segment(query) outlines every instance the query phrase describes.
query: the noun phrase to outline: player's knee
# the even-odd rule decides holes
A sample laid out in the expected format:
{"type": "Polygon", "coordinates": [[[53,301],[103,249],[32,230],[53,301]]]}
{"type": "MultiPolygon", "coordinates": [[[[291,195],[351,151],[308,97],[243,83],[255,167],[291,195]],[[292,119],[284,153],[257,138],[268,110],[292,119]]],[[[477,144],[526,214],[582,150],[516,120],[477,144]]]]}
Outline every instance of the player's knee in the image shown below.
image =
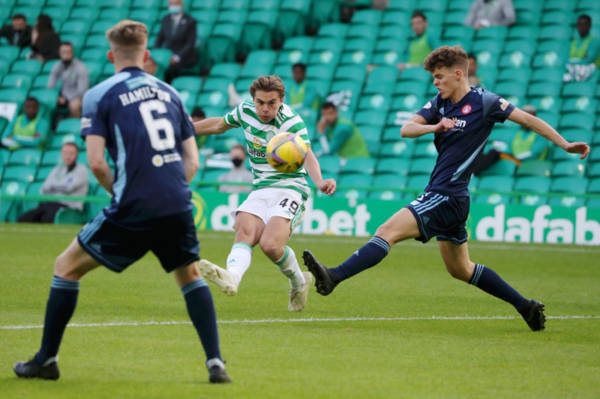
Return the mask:
{"type": "Polygon", "coordinates": [[[71,262],[69,261],[68,257],[64,252],[55,259],[54,275],[65,279],[77,281],[81,279],[82,275],[72,268],[71,262]]]}
{"type": "Polygon", "coordinates": [[[455,264],[446,264],[446,268],[450,275],[454,278],[459,280],[468,282],[470,280],[471,276],[472,273],[469,273],[469,269],[467,265],[455,264]]]}
{"type": "Polygon", "coordinates": [[[276,259],[280,258],[283,251],[279,244],[276,243],[275,240],[267,239],[261,239],[259,244],[263,252],[271,259],[276,259]]]}

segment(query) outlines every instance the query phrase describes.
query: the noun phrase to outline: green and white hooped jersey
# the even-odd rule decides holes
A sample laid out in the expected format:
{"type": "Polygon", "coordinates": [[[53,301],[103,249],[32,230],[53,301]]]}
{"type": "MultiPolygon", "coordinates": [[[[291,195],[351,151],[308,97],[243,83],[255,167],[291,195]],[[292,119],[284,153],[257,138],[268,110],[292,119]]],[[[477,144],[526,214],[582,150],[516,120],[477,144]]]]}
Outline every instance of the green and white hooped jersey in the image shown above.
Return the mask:
{"type": "Polygon", "coordinates": [[[306,178],[307,173],[304,167],[293,173],[284,173],[276,171],[266,160],[266,152],[267,144],[273,136],[281,132],[298,133],[309,148],[310,142],[305,124],[301,117],[291,108],[287,105],[283,104],[274,119],[267,123],[261,121],[257,115],[253,100],[246,100],[224,116],[224,122],[228,125],[234,127],[242,127],[245,134],[246,148],[254,176],[253,184],[255,189],[270,187],[293,189],[301,193],[304,199],[308,198],[310,191],[306,178]]]}

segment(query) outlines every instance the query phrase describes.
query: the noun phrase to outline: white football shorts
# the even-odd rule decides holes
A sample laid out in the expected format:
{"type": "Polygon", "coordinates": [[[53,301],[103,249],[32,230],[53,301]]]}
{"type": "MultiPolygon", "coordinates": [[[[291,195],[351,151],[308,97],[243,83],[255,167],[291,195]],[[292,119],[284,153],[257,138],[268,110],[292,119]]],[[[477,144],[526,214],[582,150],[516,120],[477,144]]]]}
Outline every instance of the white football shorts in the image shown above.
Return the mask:
{"type": "Polygon", "coordinates": [[[305,209],[303,199],[301,194],[293,189],[273,188],[263,188],[251,192],[244,202],[236,209],[235,213],[242,212],[250,213],[262,219],[266,225],[272,217],[278,216],[292,221],[291,230],[301,221],[305,209]]]}

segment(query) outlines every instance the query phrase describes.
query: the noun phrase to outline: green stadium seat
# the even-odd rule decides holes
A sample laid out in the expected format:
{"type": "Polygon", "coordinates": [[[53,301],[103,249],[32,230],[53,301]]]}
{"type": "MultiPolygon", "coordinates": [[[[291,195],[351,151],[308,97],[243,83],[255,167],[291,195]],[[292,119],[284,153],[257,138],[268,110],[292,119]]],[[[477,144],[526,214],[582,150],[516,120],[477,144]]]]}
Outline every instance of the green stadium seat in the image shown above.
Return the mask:
{"type": "Polygon", "coordinates": [[[27,91],[22,89],[8,88],[0,88],[0,97],[4,102],[15,103],[19,105],[24,103],[25,99],[27,95],[27,91]]]}
{"type": "Polygon", "coordinates": [[[503,42],[506,37],[508,33],[508,28],[505,26],[489,26],[491,27],[481,28],[475,32],[475,38],[477,41],[482,40],[495,40],[503,42]]]}
{"type": "Polygon", "coordinates": [[[60,121],[56,128],[56,132],[60,134],[68,134],[79,135],[81,128],[81,120],[78,118],[68,118],[60,121]]]}
{"type": "Polygon", "coordinates": [[[547,177],[521,177],[516,180],[514,187],[514,191],[528,193],[516,201],[519,203],[529,205],[542,205],[546,203],[546,198],[544,194],[548,193],[551,183],[551,179],[547,177]]]}
{"type": "Polygon", "coordinates": [[[401,192],[394,189],[405,189],[407,182],[407,176],[402,176],[386,174],[387,175],[381,175],[375,176],[372,183],[372,187],[381,189],[378,191],[371,191],[368,195],[369,198],[384,200],[399,200],[405,195],[401,192]]]}
{"type": "Polygon", "coordinates": [[[315,79],[332,80],[335,69],[332,65],[310,65],[307,69],[307,79],[315,79]]]}
{"type": "Polygon", "coordinates": [[[394,66],[380,66],[371,70],[368,76],[368,80],[367,85],[375,83],[381,83],[387,85],[393,86],[397,79],[399,74],[398,69],[394,66]]]}
{"type": "Polygon", "coordinates": [[[377,38],[378,28],[371,25],[366,25],[360,24],[362,25],[351,25],[348,30],[346,34],[346,38],[350,39],[354,38],[355,39],[359,38],[368,40],[374,48],[374,43],[377,38]]]}
{"type": "MultiPolygon", "coordinates": [[[[153,25],[153,24],[159,20],[159,14],[158,9],[148,8],[144,9],[133,9],[129,15],[129,18],[136,21],[142,22],[149,26],[153,25]]],[[[216,12],[214,13],[205,13],[210,16],[211,14],[216,16],[216,12]]],[[[208,21],[201,21],[205,23],[208,21]]]]}
{"type": "Polygon", "coordinates": [[[240,76],[245,77],[251,77],[256,78],[256,75],[249,74],[249,72],[246,72],[245,68],[250,68],[254,65],[265,65],[265,69],[266,68],[270,70],[274,64],[277,56],[276,52],[269,50],[257,50],[250,53],[247,58],[244,66],[241,71],[240,76]]]}
{"type": "Polygon", "coordinates": [[[241,66],[236,63],[219,63],[214,65],[213,65],[209,73],[209,77],[213,78],[225,78],[234,81],[239,75],[241,70],[241,66]]]}
{"type": "Polygon", "coordinates": [[[557,82],[561,81],[564,73],[564,70],[561,68],[540,68],[532,71],[531,78],[531,82],[557,82]]]}
{"type": "Polygon", "coordinates": [[[393,98],[392,103],[392,110],[401,111],[415,112],[423,106],[425,102],[422,97],[419,97],[413,94],[409,94],[405,95],[398,96],[393,98]]]}
{"type": "Polygon", "coordinates": [[[430,73],[421,68],[408,68],[401,73],[400,78],[403,81],[409,81],[430,82],[432,79],[430,73]]]}
{"type": "Polygon", "coordinates": [[[532,66],[535,68],[553,68],[560,67],[564,66],[567,56],[561,52],[551,51],[545,52],[539,52],[534,55],[532,66]]]}
{"type": "Polygon", "coordinates": [[[378,32],[378,36],[379,40],[391,39],[400,40],[404,39],[405,40],[410,36],[411,32],[409,26],[403,25],[385,25],[380,28],[378,32]]]}
{"type": "MultiPolygon", "coordinates": [[[[41,188],[44,182],[33,182],[28,185],[26,192],[27,195],[37,195],[41,194],[41,188]]],[[[21,208],[21,212],[25,212],[31,209],[35,208],[39,205],[39,201],[30,200],[22,201],[21,208]]]]}
{"type": "Polygon", "coordinates": [[[312,10],[310,14],[310,19],[309,26],[320,26],[327,22],[334,21],[338,21],[340,14],[339,0],[321,0],[319,1],[314,1],[312,10]]]}
{"type": "Polygon", "coordinates": [[[236,10],[238,11],[247,9],[249,6],[249,1],[247,0],[221,0],[220,7],[221,10],[236,10]]]}
{"type": "Polygon", "coordinates": [[[382,117],[379,111],[368,110],[366,111],[360,111],[356,113],[354,120],[355,123],[359,125],[364,125],[369,124],[373,126],[383,126],[385,122],[382,117]]]}
{"type": "Polygon", "coordinates": [[[364,81],[366,76],[366,72],[364,68],[360,66],[354,65],[343,65],[337,67],[334,71],[334,80],[347,80],[359,82],[361,86],[364,81]]]}
{"type": "Polygon", "coordinates": [[[460,25],[456,25],[448,26],[444,29],[443,37],[445,41],[456,40],[465,41],[469,43],[472,42],[475,35],[475,29],[469,26],[462,25],[462,20],[460,25]]]}
{"type": "MultiPolygon", "coordinates": [[[[0,221],[15,222],[20,211],[20,201],[15,201],[7,199],[3,199],[0,203],[0,221]]],[[[5,175],[1,190],[1,194],[16,195],[25,195],[27,187],[29,183],[25,181],[11,181],[7,179],[5,175]]]]}
{"type": "Polygon", "coordinates": [[[497,83],[506,82],[514,82],[524,86],[526,86],[529,80],[531,74],[531,70],[527,68],[518,68],[507,66],[509,67],[505,67],[499,68],[500,70],[497,79],[497,83]]]}
{"type": "Polygon", "coordinates": [[[405,23],[410,20],[411,13],[407,10],[392,10],[388,9],[384,10],[383,14],[381,18],[380,25],[401,25],[405,23]]]}
{"type": "Polygon", "coordinates": [[[403,56],[406,46],[406,42],[401,40],[391,39],[379,39],[376,43],[375,51],[372,62],[373,64],[382,65],[391,65],[395,66],[397,62],[399,62],[403,56]]]}
{"type": "Polygon", "coordinates": [[[338,183],[339,188],[334,195],[334,197],[342,197],[350,199],[364,199],[367,195],[367,191],[363,189],[371,187],[372,176],[368,174],[346,174],[339,176],[338,183]]]}
{"type": "Polygon", "coordinates": [[[558,97],[560,92],[561,86],[560,82],[541,82],[537,83],[530,84],[527,93],[528,97],[546,97],[544,96],[558,97]]]}
{"type": "Polygon", "coordinates": [[[341,64],[360,64],[364,70],[366,65],[370,61],[374,46],[372,41],[365,39],[348,39],[345,44],[344,51],[341,58],[341,64]]]}
{"type": "Polygon", "coordinates": [[[79,20],[68,20],[64,22],[60,30],[61,35],[66,34],[76,34],[85,36],[91,27],[89,21],[79,20]]]}
{"type": "Polygon", "coordinates": [[[512,197],[503,193],[511,192],[514,182],[514,178],[509,176],[485,176],[480,178],[478,185],[477,191],[485,191],[496,192],[488,194],[478,193],[475,197],[475,202],[480,203],[484,203],[496,205],[497,204],[506,204],[510,203],[512,197]]]}
{"type": "Polygon", "coordinates": [[[80,59],[81,58],[86,64],[86,68],[88,62],[93,61],[97,62],[106,60],[106,50],[103,48],[92,47],[94,48],[87,48],[82,51],[80,59]]]}
{"type": "Polygon", "coordinates": [[[562,88],[562,97],[586,97],[593,98],[595,90],[595,85],[588,82],[570,82],[564,84],[562,88]]]}
{"type": "Polygon", "coordinates": [[[312,64],[328,64],[334,66],[338,63],[341,53],[340,51],[336,50],[334,46],[333,50],[326,49],[324,50],[314,50],[309,54],[308,63],[309,67],[312,64]]]}
{"type": "Polygon", "coordinates": [[[337,155],[323,155],[318,158],[321,169],[323,173],[331,176],[337,176],[341,168],[340,159],[337,155]]]}
{"type": "Polygon", "coordinates": [[[175,89],[181,92],[185,91],[188,92],[192,92],[196,93],[201,91],[203,82],[202,78],[191,76],[179,76],[174,79],[171,84],[175,89]]]}
{"type": "Polygon", "coordinates": [[[433,170],[436,161],[435,158],[427,157],[429,158],[414,158],[413,154],[413,158],[410,164],[409,169],[409,174],[412,175],[422,174],[426,175],[430,175],[433,170]]]}
{"type": "Polygon", "coordinates": [[[540,22],[541,26],[555,25],[570,26],[576,19],[572,13],[565,10],[561,10],[559,11],[548,11],[543,13],[542,17],[540,22]]]}
{"type": "Polygon", "coordinates": [[[61,151],[59,150],[48,150],[44,152],[40,165],[45,166],[54,166],[58,165],[61,161],[61,151]]]}
{"type": "Polygon", "coordinates": [[[428,141],[419,142],[416,144],[415,149],[413,155],[413,159],[420,158],[436,158],[438,154],[435,146],[433,141],[426,140],[428,141]]]}
{"type": "Polygon", "coordinates": [[[359,110],[376,110],[384,115],[391,106],[391,96],[377,93],[372,95],[361,95],[358,105],[359,110]]]}
{"type": "Polygon", "coordinates": [[[563,26],[556,26],[553,25],[549,26],[545,26],[540,29],[540,33],[538,37],[538,41],[551,40],[563,40],[566,38],[570,37],[571,29],[569,25],[563,26]]]}
{"type": "Polygon", "coordinates": [[[590,97],[583,96],[581,97],[577,97],[567,98],[563,103],[561,109],[562,114],[573,113],[587,113],[592,114],[597,106],[597,101],[590,97]]]}
{"type": "Polygon", "coordinates": [[[501,55],[498,66],[501,68],[528,68],[531,60],[532,54],[526,52],[521,50],[514,50],[509,52],[507,51],[501,55]]]}
{"type": "Polygon", "coordinates": [[[153,48],[150,52],[151,57],[154,59],[158,67],[158,75],[162,75],[169,66],[172,55],[171,50],[164,48],[153,48]]]}
{"type": "Polygon", "coordinates": [[[34,181],[35,171],[36,173],[37,164],[33,165],[9,165],[5,166],[3,177],[3,182],[10,181],[15,181],[29,183],[34,181]]]}
{"type": "Polygon", "coordinates": [[[45,7],[59,7],[63,9],[71,9],[76,2],[76,0],[46,0],[45,5],[45,7]]]}
{"type": "Polygon", "coordinates": [[[584,130],[592,130],[594,123],[594,116],[590,114],[586,113],[568,113],[570,114],[563,115],[560,120],[560,129],[573,128],[578,128],[584,130]]]}
{"type": "MultiPolygon", "coordinates": [[[[85,42],[85,48],[87,49],[97,47],[97,48],[106,49],[106,51],[109,47],[109,44],[104,34],[89,34],[86,39],[85,42]]],[[[153,49],[150,51],[152,52],[155,50],[153,49]]],[[[153,53],[152,56],[154,57],[153,53]]]]}
{"type": "Polygon", "coordinates": [[[526,94],[526,86],[519,82],[506,81],[497,83],[494,90],[497,94],[502,96],[508,99],[508,101],[513,102],[510,98],[512,97],[516,97],[524,99],[526,94]]]}
{"type": "Polygon", "coordinates": [[[428,184],[431,176],[424,174],[419,175],[415,175],[409,176],[408,181],[407,179],[406,189],[412,190],[413,192],[404,195],[403,199],[409,201],[415,198],[419,193],[423,193],[424,189],[428,184]]]}
{"type": "Polygon", "coordinates": [[[592,148],[588,157],[589,159],[589,161],[596,162],[600,162],[600,147],[596,146],[592,146],[592,148]]]}
{"type": "Polygon", "coordinates": [[[552,169],[552,177],[584,177],[586,174],[586,161],[582,160],[573,160],[571,161],[562,161],[555,164],[552,169]]]}
{"type": "Polygon", "coordinates": [[[588,169],[587,176],[590,178],[600,178],[600,162],[596,161],[597,162],[592,162],[591,166],[588,169]]]}
{"type": "Polygon", "coordinates": [[[25,74],[33,76],[37,75],[41,71],[42,67],[42,63],[36,60],[18,60],[13,63],[11,67],[11,73],[25,74]]]}
{"type": "MultiPolygon", "coordinates": [[[[360,82],[348,81],[335,81],[331,84],[330,93],[327,97],[328,101],[338,102],[343,105],[338,106],[338,110],[340,111],[340,115],[349,119],[353,119],[353,115],[358,105],[362,85],[360,82]]],[[[365,121],[359,121],[356,116],[354,120],[357,124],[365,124],[365,121]]],[[[372,120],[370,123],[373,124],[372,120]]]]}
{"type": "Polygon", "coordinates": [[[332,23],[326,24],[321,26],[319,30],[317,40],[327,37],[331,37],[339,39],[343,39],[346,35],[349,28],[348,24],[338,23],[332,23]]]}
{"type": "MultiPolygon", "coordinates": [[[[78,22],[84,21],[88,23],[88,28],[82,32],[87,32],[89,29],[89,27],[93,22],[97,20],[100,14],[100,8],[94,5],[90,6],[79,6],[72,9],[71,14],[67,22],[74,20],[78,22]]],[[[72,32],[77,34],[77,29],[72,32]]]]}
{"type": "MultiPolygon", "coordinates": [[[[382,143],[380,151],[379,156],[385,158],[392,157],[397,158],[401,157],[403,158],[407,158],[411,156],[414,149],[414,142],[405,140],[397,140],[395,141],[389,141],[382,143]]],[[[384,133],[388,130],[386,129],[384,133]]]]}
{"type": "Polygon", "coordinates": [[[373,158],[349,158],[342,167],[340,173],[343,174],[353,173],[356,174],[368,174],[370,175],[374,173],[376,160],[373,158]]]}
{"type": "Polygon", "coordinates": [[[8,165],[20,165],[31,166],[36,167],[39,163],[41,159],[41,151],[34,149],[18,149],[20,150],[13,151],[8,162],[8,165]]]}
{"type": "Polygon", "coordinates": [[[407,158],[381,158],[377,163],[375,170],[377,174],[391,174],[395,176],[404,176],[408,175],[409,170],[411,161],[407,158]]]}
{"type": "Polygon", "coordinates": [[[565,193],[565,195],[560,197],[549,197],[548,204],[552,206],[575,207],[583,206],[585,203],[585,198],[574,196],[579,195],[586,194],[586,189],[588,182],[586,178],[582,177],[561,177],[553,180],[549,190],[553,193],[565,193]]]}
{"type": "Polygon", "coordinates": [[[26,93],[32,85],[33,80],[32,76],[22,73],[10,73],[5,75],[0,86],[4,89],[17,89],[24,90],[26,93]]]}
{"type": "Polygon", "coordinates": [[[516,176],[520,177],[525,176],[535,176],[550,177],[552,168],[552,163],[548,161],[536,160],[526,160],[517,168],[516,172],[516,176]]]}
{"type": "Polygon", "coordinates": [[[499,160],[494,163],[491,167],[485,170],[482,174],[482,176],[513,176],[516,168],[516,166],[514,162],[506,160],[499,160]]]}
{"type": "Polygon", "coordinates": [[[0,59],[12,62],[17,59],[21,50],[18,46],[3,45],[1,46],[0,47],[0,59]]]}
{"type": "Polygon", "coordinates": [[[383,15],[382,11],[371,9],[366,9],[362,10],[359,10],[355,12],[350,23],[355,24],[364,24],[368,25],[377,26],[381,23],[383,15]]]}
{"type": "Polygon", "coordinates": [[[576,2],[566,2],[563,0],[547,0],[544,2],[543,9],[544,12],[553,11],[557,11],[570,12],[574,10],[576,2]]]}
{"type": "Polygon", "coordinates": [[[220,91],[215,91],[209,92],[203,91],[197,98],[197,104],[203,107],[220,107],[218,108],[226,107],[228,103],[227,95],[220,91]]]}
{"type": "Polygon", "coordinates": [[[273,74],[278,76],[283,80],[286,87],[288,86],[288,82],[289,82],[293,79],[292,70],[291,66],[287,64],[280,64],[282,65],[277,65],[273,70],[273,74]]]}
{"type": "Polygon", "coordinates": [[[103,34],[108,30],[114,26],[118,20],[110,19],[112,20],[97,20],[93,22],[90,28],[89,33],[94,34],[103,34]]]}

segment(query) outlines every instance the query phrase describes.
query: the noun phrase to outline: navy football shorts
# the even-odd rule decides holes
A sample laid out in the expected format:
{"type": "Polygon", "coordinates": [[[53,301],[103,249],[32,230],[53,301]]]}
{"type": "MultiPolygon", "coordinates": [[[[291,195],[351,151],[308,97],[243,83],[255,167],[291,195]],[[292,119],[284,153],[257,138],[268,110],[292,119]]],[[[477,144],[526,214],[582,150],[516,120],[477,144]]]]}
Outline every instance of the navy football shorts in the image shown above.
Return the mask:
{"type": "Polygon", "coordinates": [[[82,248],[103,265],[116,272],[121,272],[151,250],[158,258],[164,270],[168,272],[182,266],[186,266],[199,259],[199,247],[192,212],[190,211],[147,221],[143,226],[134,228],[121,226],[110,220],[101,212],[81,229],[78,235],[78,241],[82,248]]]}
{"type": "Polygon", "coordinates": [[[468,196],[457,197],[444,195],[434,192],[428,192],[416,198],[416,199],[406,206],[415,216],[421,235],[416,239],[424,243],[428,241],[433,237],[436,237],[438,241],[451,241],[458,245],[462,244],[468,240],[468,235],[466,229],[466,223],[469,212],[470,201],[468,196]]]}

